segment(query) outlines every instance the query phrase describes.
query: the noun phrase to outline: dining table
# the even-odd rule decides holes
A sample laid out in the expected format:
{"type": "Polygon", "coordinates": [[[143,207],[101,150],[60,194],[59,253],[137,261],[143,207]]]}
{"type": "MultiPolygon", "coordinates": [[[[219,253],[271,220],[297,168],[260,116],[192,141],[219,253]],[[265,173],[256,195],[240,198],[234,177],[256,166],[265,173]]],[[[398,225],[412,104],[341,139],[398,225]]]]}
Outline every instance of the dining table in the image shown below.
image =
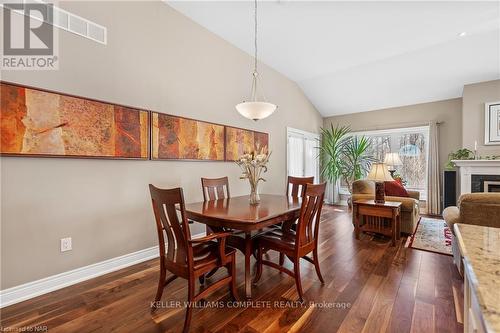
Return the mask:
{"type": "Polygon", "coordinates": [[[235,232],[227,240],[228,245],[237,249],[244,254],[245,268],[245,295],[247,299],[251,299],[252,295],[251,286],[252,288],[251,258],[254,253],[256,237],[270,227],[276,225],[283,223],[290,223],[298,219],[300,213],[301,199],[283,195],[261,194],[259,203],[255,205],[250,204],[250,196],[248,195],[186,204],[185,207],[187,218],[194,221],[208,225],[213,231],[226,231],[231,230],[235,232]]]}

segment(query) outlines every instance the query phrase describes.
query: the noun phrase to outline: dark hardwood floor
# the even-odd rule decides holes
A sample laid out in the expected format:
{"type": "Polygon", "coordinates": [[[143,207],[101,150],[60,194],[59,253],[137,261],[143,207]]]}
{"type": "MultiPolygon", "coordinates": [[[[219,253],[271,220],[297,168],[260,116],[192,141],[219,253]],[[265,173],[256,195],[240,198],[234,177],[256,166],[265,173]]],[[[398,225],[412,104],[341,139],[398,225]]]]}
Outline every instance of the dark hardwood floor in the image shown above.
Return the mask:
{"type": "MultiPolygon", "coordinates": [[[[405,248],[405,237],[394,247],[390,247],[390,240],[363,235],[359,241],[355,240],[349,212],[342,207],[324,206],[320,235],[319,254],[325,285],[320,283],[311,264],[303,260],[302,276],[305,304],[293,303],[298,298],[293,278],[265,266],[261,280],[253,289],[253,303],[230,303],[229,293],[224,289],[212,295],[203,308],[194,309],[191,332],[424,332],[462,332],[462,281],[449,256],[405,248]]],[[[150,315],[150,302],[154,297],[159,270],[158,260],[153,260],[137,265],[1,309],[1,330],[29,327],[46,328],[50,332],[180,332],[184,321],[184,302],[187,296],[186,280],[178,279],[168,286],[163,295],[163,306],[154,315],[150,315]]],[[[237,259],[239,294],[243,297],[243,257],[239,253],[237,259]]],[[[226,273],[221,269],[208,283],[226,273]]],[[[278,254],[269,252],[270,259],[278,261],[278,254]]]]}

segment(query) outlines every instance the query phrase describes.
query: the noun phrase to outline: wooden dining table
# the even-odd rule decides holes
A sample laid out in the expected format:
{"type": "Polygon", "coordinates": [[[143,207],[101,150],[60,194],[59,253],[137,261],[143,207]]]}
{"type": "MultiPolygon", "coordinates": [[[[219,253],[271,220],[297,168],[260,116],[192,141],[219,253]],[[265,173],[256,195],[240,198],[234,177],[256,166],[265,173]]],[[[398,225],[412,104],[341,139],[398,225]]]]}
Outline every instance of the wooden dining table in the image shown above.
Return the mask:
{"type": "Polygon", "coordinates": [[[247,299],[251,298],[251,293],[252,277],[250,264],[252,256],[254,252],[254,245],[255,237],[262,233],[265,228],[278,223],[295,221],[299,216],[301,203],[301,199],[294,198],[283,195],[278,195],[260,194],[260,203],[256,205],[251,205],[249,201],[250,196],[239,196],[230,198],[185,204],[187,218],[194,221],[208,225],[213,231],[228,230],[233,230],[236,232],[227,239],[227,244],[239,250],[244,254],[245,260],[245,294],[247,299]]]}

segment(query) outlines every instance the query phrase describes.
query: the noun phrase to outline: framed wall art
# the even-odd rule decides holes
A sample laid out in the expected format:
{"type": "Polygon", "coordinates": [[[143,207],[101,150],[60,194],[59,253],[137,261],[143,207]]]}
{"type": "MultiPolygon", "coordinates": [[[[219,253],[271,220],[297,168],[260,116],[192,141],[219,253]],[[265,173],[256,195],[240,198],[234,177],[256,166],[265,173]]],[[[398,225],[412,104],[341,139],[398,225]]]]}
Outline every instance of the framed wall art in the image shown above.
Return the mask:
{"type": "Polygon", "coordinates": [[[500,102],[494,102],[492,103],[485,103],[485,145],[500,145],[500,102]]]}
{"type": "Polygon", "coordinates": [[[258,147],[268,147],[269,141],[269,135],[266,133],[260,132],[239,128],[234,127],[226,126],[226,136],[225,140],[226,156],[226,161],[234,161],[242,155],[247,152],[254,151],[258,147]]]}
{"type": "Polygon", "coordinates": [[[151,142],[152,152],[151,159],[156,160],[170,159],[177,160],[201,160],[224,161],[224,126],[207,122],[154,112],[152,112],[151,142]]]}
{"type": "Polygon", "coordinates": [[[148,111],[60,93],[8,83],[1,82],[1,106],[0,119],[1,140],[0,151],[2,155],[21,156],[54,157],[105,158],[116,159],[148,159],[148,137],[149,115],[148,111]]]}

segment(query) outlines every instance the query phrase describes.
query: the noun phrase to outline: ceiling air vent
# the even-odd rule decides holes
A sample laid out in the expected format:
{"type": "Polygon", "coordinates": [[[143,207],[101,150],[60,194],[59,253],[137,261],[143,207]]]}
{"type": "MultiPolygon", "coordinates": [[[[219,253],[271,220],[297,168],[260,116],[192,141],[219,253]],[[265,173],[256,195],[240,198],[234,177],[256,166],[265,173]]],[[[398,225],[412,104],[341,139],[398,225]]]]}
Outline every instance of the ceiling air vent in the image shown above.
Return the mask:
{"type": "MultiPolygon", "coordinates": [[[[107,44],[107,28],[103,26],[79,16],[62,9],[54,5],[53,8],[53,16],[51,20],[53,22],[47,22],[58,28],[78,35],[84,37],[102,44],[107,44]]],[[[44,4],[48,3],[42,0],[18,0],[15,2],[24,3],[29,3],[36,2],[44,4]]],[[[38,12],[34,11],[29,16],[34,19],[41,20],[42,19],[38,12]]],[[[16,11],[23,15],[24,11],[16,11]]]]}

